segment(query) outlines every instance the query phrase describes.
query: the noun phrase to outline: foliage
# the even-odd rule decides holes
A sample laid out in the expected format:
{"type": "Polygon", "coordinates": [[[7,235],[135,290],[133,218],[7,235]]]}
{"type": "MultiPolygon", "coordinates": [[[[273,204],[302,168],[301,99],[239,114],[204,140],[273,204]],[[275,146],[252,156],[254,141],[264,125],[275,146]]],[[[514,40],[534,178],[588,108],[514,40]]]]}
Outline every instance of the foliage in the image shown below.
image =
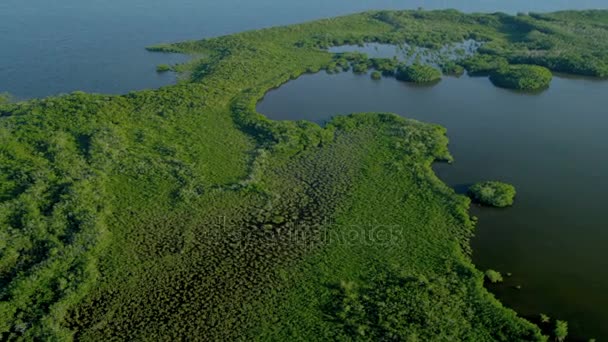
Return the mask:
{"type": "Polygon", "coordinates": [[[470,187],[468,193],[471,198],[475,201],[482,204],[497,207],[505,207],[513,205],[514,199],[516,195],[515,187],[505,183],[494,181],[487,181],[485,182],[478,183],[470,187]]]}
{"type": "Polygon", "coordinates": [[[401,65],[398,69],[396,74],[396,78],[402,81],[418,83],[430,83],[439,81],[441,79],[441,75],[440,71],[433,67],[428,65],[415,64],[413,65],[401,65]]]}
{"type": "Polygon", "coordinates": [[[373,68],[381,73],[386,76],[390,76],[395,74],[395,71],[398,65],[398,63],[397,59],[393,58],[392,59],[386,58],[371,58],[370,61],[373,68]]]}
{"type": "Polygon", "coordinates": [[[550,318],[548,315],[541,313],[540,316],[540,322],[543,323],[549,323],[551,319],[550,318]]]}
{"type": "Polygon", "coordinates": [[[465,70],[464,67],[457,63],[453,61],[448,61],[450,62],[443,63],[441,66],[441,71],[446,75],[456,76],[458,77],[464,74],[465,70]]]}
{"type": "Polygon", "coordinates": [[[373,71],[375,72],[372,72],[370,77],[375,80],[380,80],[382,77],[382,73],[378,71],[373,71]]]}
{"type": "Polygon", "coordinates": [[[561,342],[565,340],[568,335],[568,323],[564,321],[558,320],[556,322],[554,333],[557,340],[561,342]]]}
{"type": "Polygon", "coordinates": [[[503,281],[503,279],[502,275],[498,272],[494,270],[488,269],[485,273],[486,278],[492,283],[498,283],[503,281]]]}
{"type": "Polygon", "coordinates": [[[14,101],[14,100],[13,96],[8,93],[0,93],[0,105],[5,104],[7,104],[14,101]]]}
{"type": "Polygon", "coordinates": [[[467,59],[463,62],[464,66],[470,75],[475,76],[487,76],[491,75],[497,71],[508,67],[508,63],[505,58],[488,55],[476,55],[472,57],[467,59]]]}
{"type": "Polygon", "coordinates": [[[532,91],[544,89],[548,87],[552,79],[552,75],[551,71],[544,67],[529,65],[511,65],[505,68],[502,68],[496,71],[490,76],[490,80],[496,85],[505,88],[528,91],[532,91]]]}
{"type": "Polygon", "coordinates": [[[156,71],[159,73],[167,72],[172,70],[171,66],[170,66],[166,64],[160,64],[156,67],[156,71]]]}

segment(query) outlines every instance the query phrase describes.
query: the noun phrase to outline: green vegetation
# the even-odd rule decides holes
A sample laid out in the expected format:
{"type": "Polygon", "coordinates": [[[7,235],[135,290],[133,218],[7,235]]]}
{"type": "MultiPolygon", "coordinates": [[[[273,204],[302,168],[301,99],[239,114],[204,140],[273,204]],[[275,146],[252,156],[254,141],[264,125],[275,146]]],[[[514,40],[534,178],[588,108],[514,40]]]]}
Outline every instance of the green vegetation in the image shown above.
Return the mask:
{"type": "Polygon", "coordinates": [[[495,181],[486,181],[471,186],[468,192],[470,197],[475,201],[481,204],[497,207],[505,207],[513,205],[516,194],[516,189],[511,185],[495,181]]]}
{"type": "Polygon", "coordinates": [[[418,83],[431,83],[439,81],[441,78],[441,72],[435,68],[428,65],[415,64],[410,66],[406,65],[403,65],[399,67],[396,74],[396,78],[402,81],[418,83]]]}
{"type": "Polygon", "coordinates": [[[6,93],[0,93],[0,105],[5,104],[11,102],[13,98],[12,97],[10,94],[6,93]]]}
{"type": "Polygon", "coordinates": [[[552,75],[551,71],[544,67],[529,65],[509,65],[511,66],[497,70],[490,76],[490,80],[496,85],[500,87],[519,90],[532,91],[548,88],[552,79],[552,75]]]}
{"type": "Polygon", "coordinates": [[[443,63],[441,66],[441,71],[446,75],[454,76],[459,77],[463,75],[465,71],[464,67],[460,65],[453,61],[448,61],[450,62],[443,63]]]}
{"type": "MultiPolygon", "coordinates": [[[[470,70],[494,70],[505,63],[542,65],[552,70],[607,77],[606,17],[570,12],[515,17],[503,14],[463,14],[456,11],[378,11],[203,40],[154,46],[150,51],[187,53],[203,57],[173,68],[186,76],[178,85],[119,96],[79,94],[0,105],[0,340],[186,340],[204,337],[210,340],[311,340],[396,339],[496,341],[543,341],[539,328],[504,307],[483,288],[484,275],[471,264],[469,241],[475,228],[468,212],[470,201],[439,181],[430,167],[434,160],[450,160],[444,129],[380,112],[338,117],[324,127],[309,122],[271,121],[255,111],[255,105],[267,91],[307,72],[343,70],[392,72],[392,62],[371,60],[360,54],[331,54],[321,48],[366,42],[406,43],[435,49],[470,38],[485,43],[477,56],[458,62],[470,70]]],[[[505,202],[495,191],[488,199],[505,202]]],[[[439,72],[419,66],[433,78],[439,72]]]]}
{"type": "Polygon", "coordinates": [[[372,58],[370,61],[373,68],[381,73],[386,76],[391,76],[395,74],[395,70],[396,70],[398,66],[398,62],[397,59],[379,58],[372,58]]]}
{"type": "Polygon", "coordinates": [[[564,321],[557,320],[554,332],[556,339],[556,340],[561,342],[565,340],[568,335],[568,323],[564,321]]]}
{"type": "Polygon", "coordinates": [[[462,63],[470,75],[475,76],[489,76],[498,71],[502,69],[508,68],[509,65],[507,60],[504,58],[491,55],[476,55],[470,58],[469,58],[462,63]]]}
{"type": "Polygon", "coordinates": [[[540,316],[540,322],[543,323],[549,323],[551,320],[549,316],[545,314],[541,313],[540,316]]]}
{"type": "Polygon", "coordinates": [[[375,80],[380,80],[382,77],[382,73],[378,71],[373,71],[375,72],[372,72],[370,77],[375,80]]]}
{"type": "Polygon", "coordinates": [[[156,68],[156,70],[158,73],[162,73],[167,72],[172,70],[171,66],[166,64],[159,64],[156,68]]]}
{"type": "Polygon", "coordinates": [[[503,281],[503,277],[502,277],[501,273],[498,272],[490,269],[489,271],[488,269],[485,273],[486,278],[492,283],[498,283],[503,281]]]}

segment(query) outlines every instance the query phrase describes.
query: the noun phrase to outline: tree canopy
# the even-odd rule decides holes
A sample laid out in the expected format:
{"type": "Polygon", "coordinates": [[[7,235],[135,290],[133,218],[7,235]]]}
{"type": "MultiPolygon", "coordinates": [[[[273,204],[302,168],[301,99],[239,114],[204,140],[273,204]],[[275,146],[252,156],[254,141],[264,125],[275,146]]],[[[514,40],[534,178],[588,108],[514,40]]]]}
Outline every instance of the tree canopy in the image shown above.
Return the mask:
{"type": "Polygon", "coordinates": [[[427,65],[417,64],[412,65],[402,65],[397,69],[396,78],[402,81],[417,83],[432,83],[441,80],[441,72],[434,67],[427,65]]]}
{"type": "Polygon", "coordinates": [[[500,68],[492,73],[490,80],[496,85],[500,87],[519,90],[532,91],[548,88],[553,76],[550,70],[542,66],[530,65],[511,65],[507,67],[500,68]]]}
{"type": "Polygon", "coordinates": [[[516,194],[516,190],[514,186],[504,183],[496,181],[487,181],[485,182],[478,183],[470,187],[468,192],[472,199],[477,202],[486,205],[497,207],[505,207],[513,205],[516,194]]]}

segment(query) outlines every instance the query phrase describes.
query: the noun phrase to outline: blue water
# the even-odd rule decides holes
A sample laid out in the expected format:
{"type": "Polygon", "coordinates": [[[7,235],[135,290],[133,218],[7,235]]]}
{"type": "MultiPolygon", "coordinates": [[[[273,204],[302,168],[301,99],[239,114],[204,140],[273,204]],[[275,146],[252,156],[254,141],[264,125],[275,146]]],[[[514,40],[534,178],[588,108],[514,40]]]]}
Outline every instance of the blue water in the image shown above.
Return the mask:
{"type": "Polygon", "coordinates": [[[491,0],[452,1],[440,0],[377,0],[373,1],[351,0],[223,0],[219,1],[191,0],[160,1],[156,0],[54,0],[1,0],[0,5],[0,92],[9,92],[19,98],[40,97],[79,90],[115,94],[146,88],[154,88],[175,82],[175,74],[156,74],[155,66],[160,63],[174,63],[185,60],[185,56],[149,53],[143,48],[152,44],[216,36],[246,30],[293,23],[373,9],[456,8],[465,11],[501,11],[514,13],[520,11],[549,11],[578,8],[608,8],[606,0],[567,1],[491,0]]]}

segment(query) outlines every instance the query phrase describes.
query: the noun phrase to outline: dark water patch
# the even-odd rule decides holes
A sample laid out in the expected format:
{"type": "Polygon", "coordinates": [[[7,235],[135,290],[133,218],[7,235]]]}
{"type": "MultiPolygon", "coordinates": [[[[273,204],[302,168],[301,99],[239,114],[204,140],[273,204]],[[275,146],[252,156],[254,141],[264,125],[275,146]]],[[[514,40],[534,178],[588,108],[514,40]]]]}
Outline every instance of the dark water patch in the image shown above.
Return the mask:
{"type": "Polygon", "coordinates": [[[526,316],[535,317],[542,312],[552,317],[569,321],[571,334],[582,337],[608,338],[608,314],[604,309],[608,304],[608,258],[605,247],[608,243],[604,212],[604,200],[608,185],[604,178],[608,171],[608,141],[604,138],[608,120],[605,109],[608,104],[608,82],[579,78],[555,77],[549,89],[537,95],[523,94],[495,87],[487,78],[447,77],[434,87],[421,87],[387,78],[375,82],[367,75],[342,74],[330,75],[321,73],[302,77],[268,93],[257,109],[271,119],[284,120],[306,119],[321,123],[334,115],[355,112],[394,112],[406,117],[447,126],[451,150],[455,158],[454,164],[437,163],[434,168],[439,177],[462,194],[469,184],[485,180],[498,180],[514,184],[518,192],[515,205],[507,209],[495,209],[473,205],[471,213],[480,219],[473,245],[474,261],[480,270],[495,269],[503,273],[514,273],[504,284],[490,288],[506,304],[526,316]]]}

